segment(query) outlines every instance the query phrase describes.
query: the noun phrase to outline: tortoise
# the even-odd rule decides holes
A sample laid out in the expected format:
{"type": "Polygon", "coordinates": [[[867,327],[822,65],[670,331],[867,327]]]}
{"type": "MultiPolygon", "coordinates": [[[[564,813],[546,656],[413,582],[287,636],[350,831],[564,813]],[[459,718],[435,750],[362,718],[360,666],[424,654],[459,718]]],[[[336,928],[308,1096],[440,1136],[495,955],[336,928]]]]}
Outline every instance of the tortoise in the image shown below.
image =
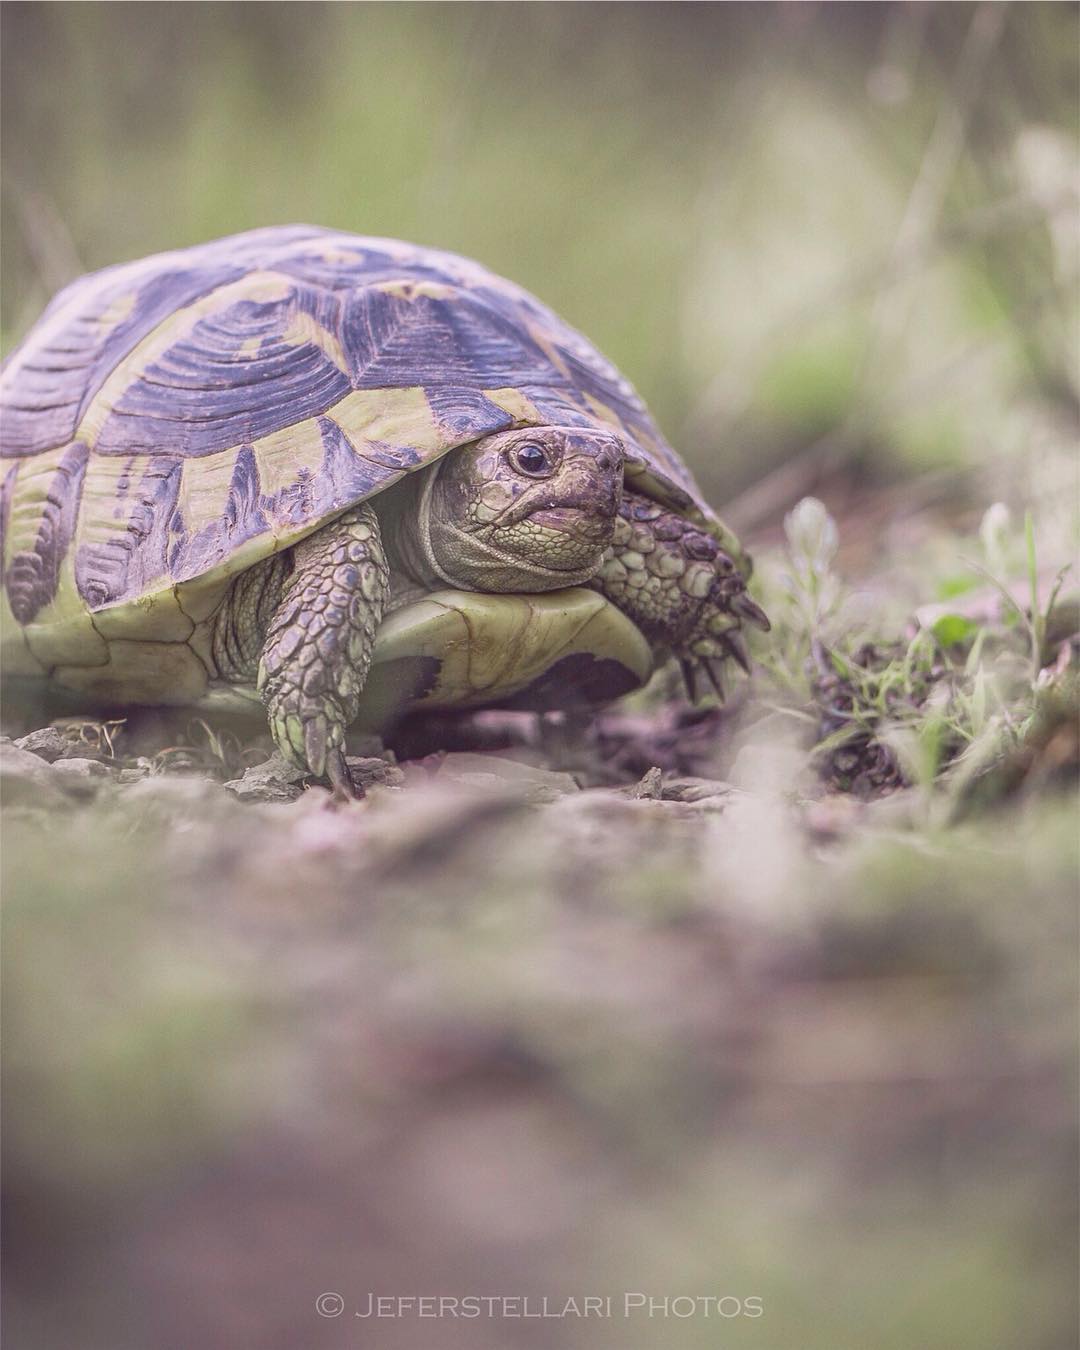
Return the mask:
{"type": "Polygon", "coordinates": [[[377,688],[384,702],[428,707],[598,705],[646,682],[659,660],[679,658],[691,699],[722,686],[726,660],[749,669],[740,624],[769,625],[746,589],[751,560],[713,512],[629,383],[590,343],[526,291],[467,259],[427,247],[305,226],[270,227],[100,270],[63,289],[6,364],[0,382],[3,663],[7,676],[43,678],[107,707],[260,698],[283,756],[349,794],[344,734],[377,688]]]}

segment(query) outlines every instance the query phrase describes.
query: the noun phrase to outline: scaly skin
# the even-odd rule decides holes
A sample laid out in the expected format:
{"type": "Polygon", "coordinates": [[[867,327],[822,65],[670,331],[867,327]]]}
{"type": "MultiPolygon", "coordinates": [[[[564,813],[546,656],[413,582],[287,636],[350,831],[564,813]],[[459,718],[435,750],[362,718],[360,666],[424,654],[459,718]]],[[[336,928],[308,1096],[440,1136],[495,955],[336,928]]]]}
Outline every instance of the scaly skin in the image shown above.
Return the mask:
{"type": "Polygon", "coordinates": [[[292,568],[292,557],[290,553],[274,555],[243,572],[234,581],[214,628],[212,653],[218,674],[223,678],[240,684],[255,680],[268,626],[281,598],[284,584],[292,568]]]}
{"type": "Polygon", "coordinates": [[[293,548],[293,568],[267,630],[256,685],[266,708],[273,737],[283,755],[298,766],[330,780],[339,798],[354,795],[344,756],[345,729],[356,717],[389,587],[389,575],[376,514],[367,504],[352,509],[293,548]]]}
{"type": "Polygon", "coordinates": [[[623,485],[623,447],[608,431],[547,427],[498,434],[459,450],[426,474],[413,476],[379,498],[379,516],[369,504],[353,507],[293,548],[238,577],[216,621],[212,653],[224,679],[249,680],[257,663],[257,682],[278,748],[294,764],[331,781],[339,798],[353,794],[344,757],[345,730],[356,717],[392,575],[423,590],[446,586],[492,594],[541,592],[590,583],[633,621],[656,649],[672,651],[681,661],[691,699],[697,699],[707,678],[722,697],[721,668],[728,657],[748,667],[739,627],[743,620],[768,627],[764,614],[746,595],[744,573],[706,528],[623,485]],[[384,552],[381,517],[391,553],[384,552]]]}
{"type": "Polygon", "coordinates": [[[762,610],[747,596],[745,578],[715,538],[692,521],[630,490],[624,490],[612,538],[593,585],[632,619],[655,646],[672,651],[679,659],[690,698],[695,701],[704,690],[703,674],[723,699],[722,664],[729,657],[748,671],[750,665],[739,629],[743,619],[767,630],[769,623],[762,610]]]}
{"type": "Polygon", "coordinates": [[[414,477],[379,499],[393,547],[392,564],[383,548],[380,518],[370,504],[354,507],[297,545],[282,559],[270,559],[237,578],[216,620],[212,650],[222,678],[248,680],[259,652],[257,683],[279,751],[296,765],[331,781],[339,798],[354,793],[344,758],[345,729],[355,719],[389,591],[391,572],[422,587],[452,586],[486,592],[539,592],[582,583],[594,574],[610,535],[622,478],[622,448],[611,434],[568,427],[499,434],[462,449],[432,472],[414,477]]]}

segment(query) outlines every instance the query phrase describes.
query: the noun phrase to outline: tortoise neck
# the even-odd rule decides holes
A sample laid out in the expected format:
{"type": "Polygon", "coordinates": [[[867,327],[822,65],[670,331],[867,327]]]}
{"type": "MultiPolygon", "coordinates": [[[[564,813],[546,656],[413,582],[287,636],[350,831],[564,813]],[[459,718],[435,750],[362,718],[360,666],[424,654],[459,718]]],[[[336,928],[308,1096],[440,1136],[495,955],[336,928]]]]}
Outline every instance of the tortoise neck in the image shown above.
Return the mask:
{"type": "Polygon", "coordinates": [[[227,593],[214,622],[212,656],[219,677],[232,683],[245,684],[254,683],[265,636],[271,617],[280,601],[285,583],[292,569],[291,549],[285,553],[273,555],[246,570],[237,577],[227,593]]]}
{"type": "Polygon", "coordinates": [[[534,560],[517,557],[460,525],[439,491],[440,473],[445,460],[428,472],[410,476],[389,493],[380,496],[377,503],[383,526],[383,537],[393,571],[401,571],[411,580],[428,588],[503,593],[537,593],[580,584],[594,574],[599,563],[599,554],[578,569],[550,568],[534,560]]]}
{"type": "Polygon", "coordinates": [[[435,472],[430,471],[408,476],[393,488],[379,496],[375,504],[381,525],[384,545],[392,573],[425,588],[458,587],[459,583],[445,574],[434,555],[430,540],[431,491],[435,480],[435,472]]]}

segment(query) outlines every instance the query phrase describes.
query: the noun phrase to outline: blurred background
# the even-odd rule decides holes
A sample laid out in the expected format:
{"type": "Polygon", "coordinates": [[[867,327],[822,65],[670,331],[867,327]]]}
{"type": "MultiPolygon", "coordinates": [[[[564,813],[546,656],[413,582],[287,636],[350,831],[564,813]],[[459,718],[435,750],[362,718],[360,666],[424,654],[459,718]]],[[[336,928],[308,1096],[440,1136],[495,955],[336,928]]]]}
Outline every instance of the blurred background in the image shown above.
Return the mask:
{"type": "MultiPolygon", "coordinates": [[[[1032,454],[1073,427],[1076,407],[1076,8],[1070,4],[472,4],[6,4],[3,62],[3,343],[9,349],[59,287],[83,270],[265,224],[302,221],[460,250],[528,287],[585,332],[628,374],[715,501],[722,506],[780,464],[796,497],[838,461],[887,479],[1032,454]]],[[[773,499],[740,500],[743,527],[778,517],[773,499]]]]}
{"type": "MultiPolygon", "coordinates": [[[[5,1176],[9,1331],[21,1350],[369,1346],[406,1350],[569,1346],[1059,1350],[1075,1341],[1075,812],[1058,800],[948,831],[877,816],[855,843],[833,817],[794,824],[786,805],[791,746],[698,764],[741,785],[740,809],[571,794],[562,774],[488,792],[473,766],[410,779],[411,794],[374,796],[365,814],[325,813],[314,800],[246,806],[189,774],[146,777],[122,799],[39,784],[9,805],[5,827],[5,1176]],[[614,1295],[612,1320],[359,1321],[368,1294],[614,1295]],[[622,1292],[764,1298],[763,1317],[618,1317],[622,1292]],[[342,1318],[314,1312],[321,1291],[342,1293],[342,1318]]],[[[2,5],[2,347],[9,352],[57,289],[85,270],[265,224],[304,221],[461,251],[529,288],[589,336],[631,378],[718,508],[769,563],[786,510],[812,492],[839,525],[840,566],[903,612],[946,595],[985,508],[998,499],[1035,516],[1041,568],[1073,557],[1077,514],[1078,10],[1074,4],[625,4],[8,3],[2,5]],[[896,591],[897,578],[944,558],[929,589],[896,591]]],[[[635,773],[662,761],[652,741],[635,773]]]]}

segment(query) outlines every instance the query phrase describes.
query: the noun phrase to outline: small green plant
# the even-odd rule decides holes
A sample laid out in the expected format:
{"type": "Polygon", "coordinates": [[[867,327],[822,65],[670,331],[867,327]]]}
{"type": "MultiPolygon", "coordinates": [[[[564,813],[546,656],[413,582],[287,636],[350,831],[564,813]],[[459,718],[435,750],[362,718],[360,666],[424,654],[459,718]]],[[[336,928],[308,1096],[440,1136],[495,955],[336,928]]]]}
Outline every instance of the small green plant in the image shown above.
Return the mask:
{"type": "Polygon", "coordinates": [[[126,727],[126,718],[107,719],[73,718],[58,718],[54,724],[71,746],[86,753],[110,759],[116,759],[118,754],[118,742],[126,727]]]}
{"type": "Polygon", "coordinates": [[[189,723],[185,735],[180,743],[163,748],[151,760],[152,773],[165,773],[204,772],[222,780],[240,776],[252,761],[252,756],[258,759],[259,751],[244,748],[234,732],[217,730],[199,717],[189,723]]]}
{"type": "Polygon", "coordinates": [[[998,764],[1026,750],[1036,729],[1044,730],[1048,708],[1067,718],[1076,698],[1074,635],[1047,640],[1068,568],[1057,573],[1045,603],[1040,603],[1034,523],[1028,512],[1021,541],[1017,541],[1008,510],[999,502],[985,513],[978,533],[984,560],[970,564],[991,586],[939,585],[950,597],[945,603],[919,607],[906,624],[857,617],[853,599],[833,567],[840,543],[837,526],[822,503],[807,497],[785,518],[786,560],[768,604],[777,618],[775,648],[762,656],[780,708],[815,724],[812,763],[830,788],[868,798],[905,786],[918,786],[934,813],[949,815],[998,764]],[[1025,565],[1024,589],[1017,596],[1008,584],[1019,556],[1025,565]]]}

